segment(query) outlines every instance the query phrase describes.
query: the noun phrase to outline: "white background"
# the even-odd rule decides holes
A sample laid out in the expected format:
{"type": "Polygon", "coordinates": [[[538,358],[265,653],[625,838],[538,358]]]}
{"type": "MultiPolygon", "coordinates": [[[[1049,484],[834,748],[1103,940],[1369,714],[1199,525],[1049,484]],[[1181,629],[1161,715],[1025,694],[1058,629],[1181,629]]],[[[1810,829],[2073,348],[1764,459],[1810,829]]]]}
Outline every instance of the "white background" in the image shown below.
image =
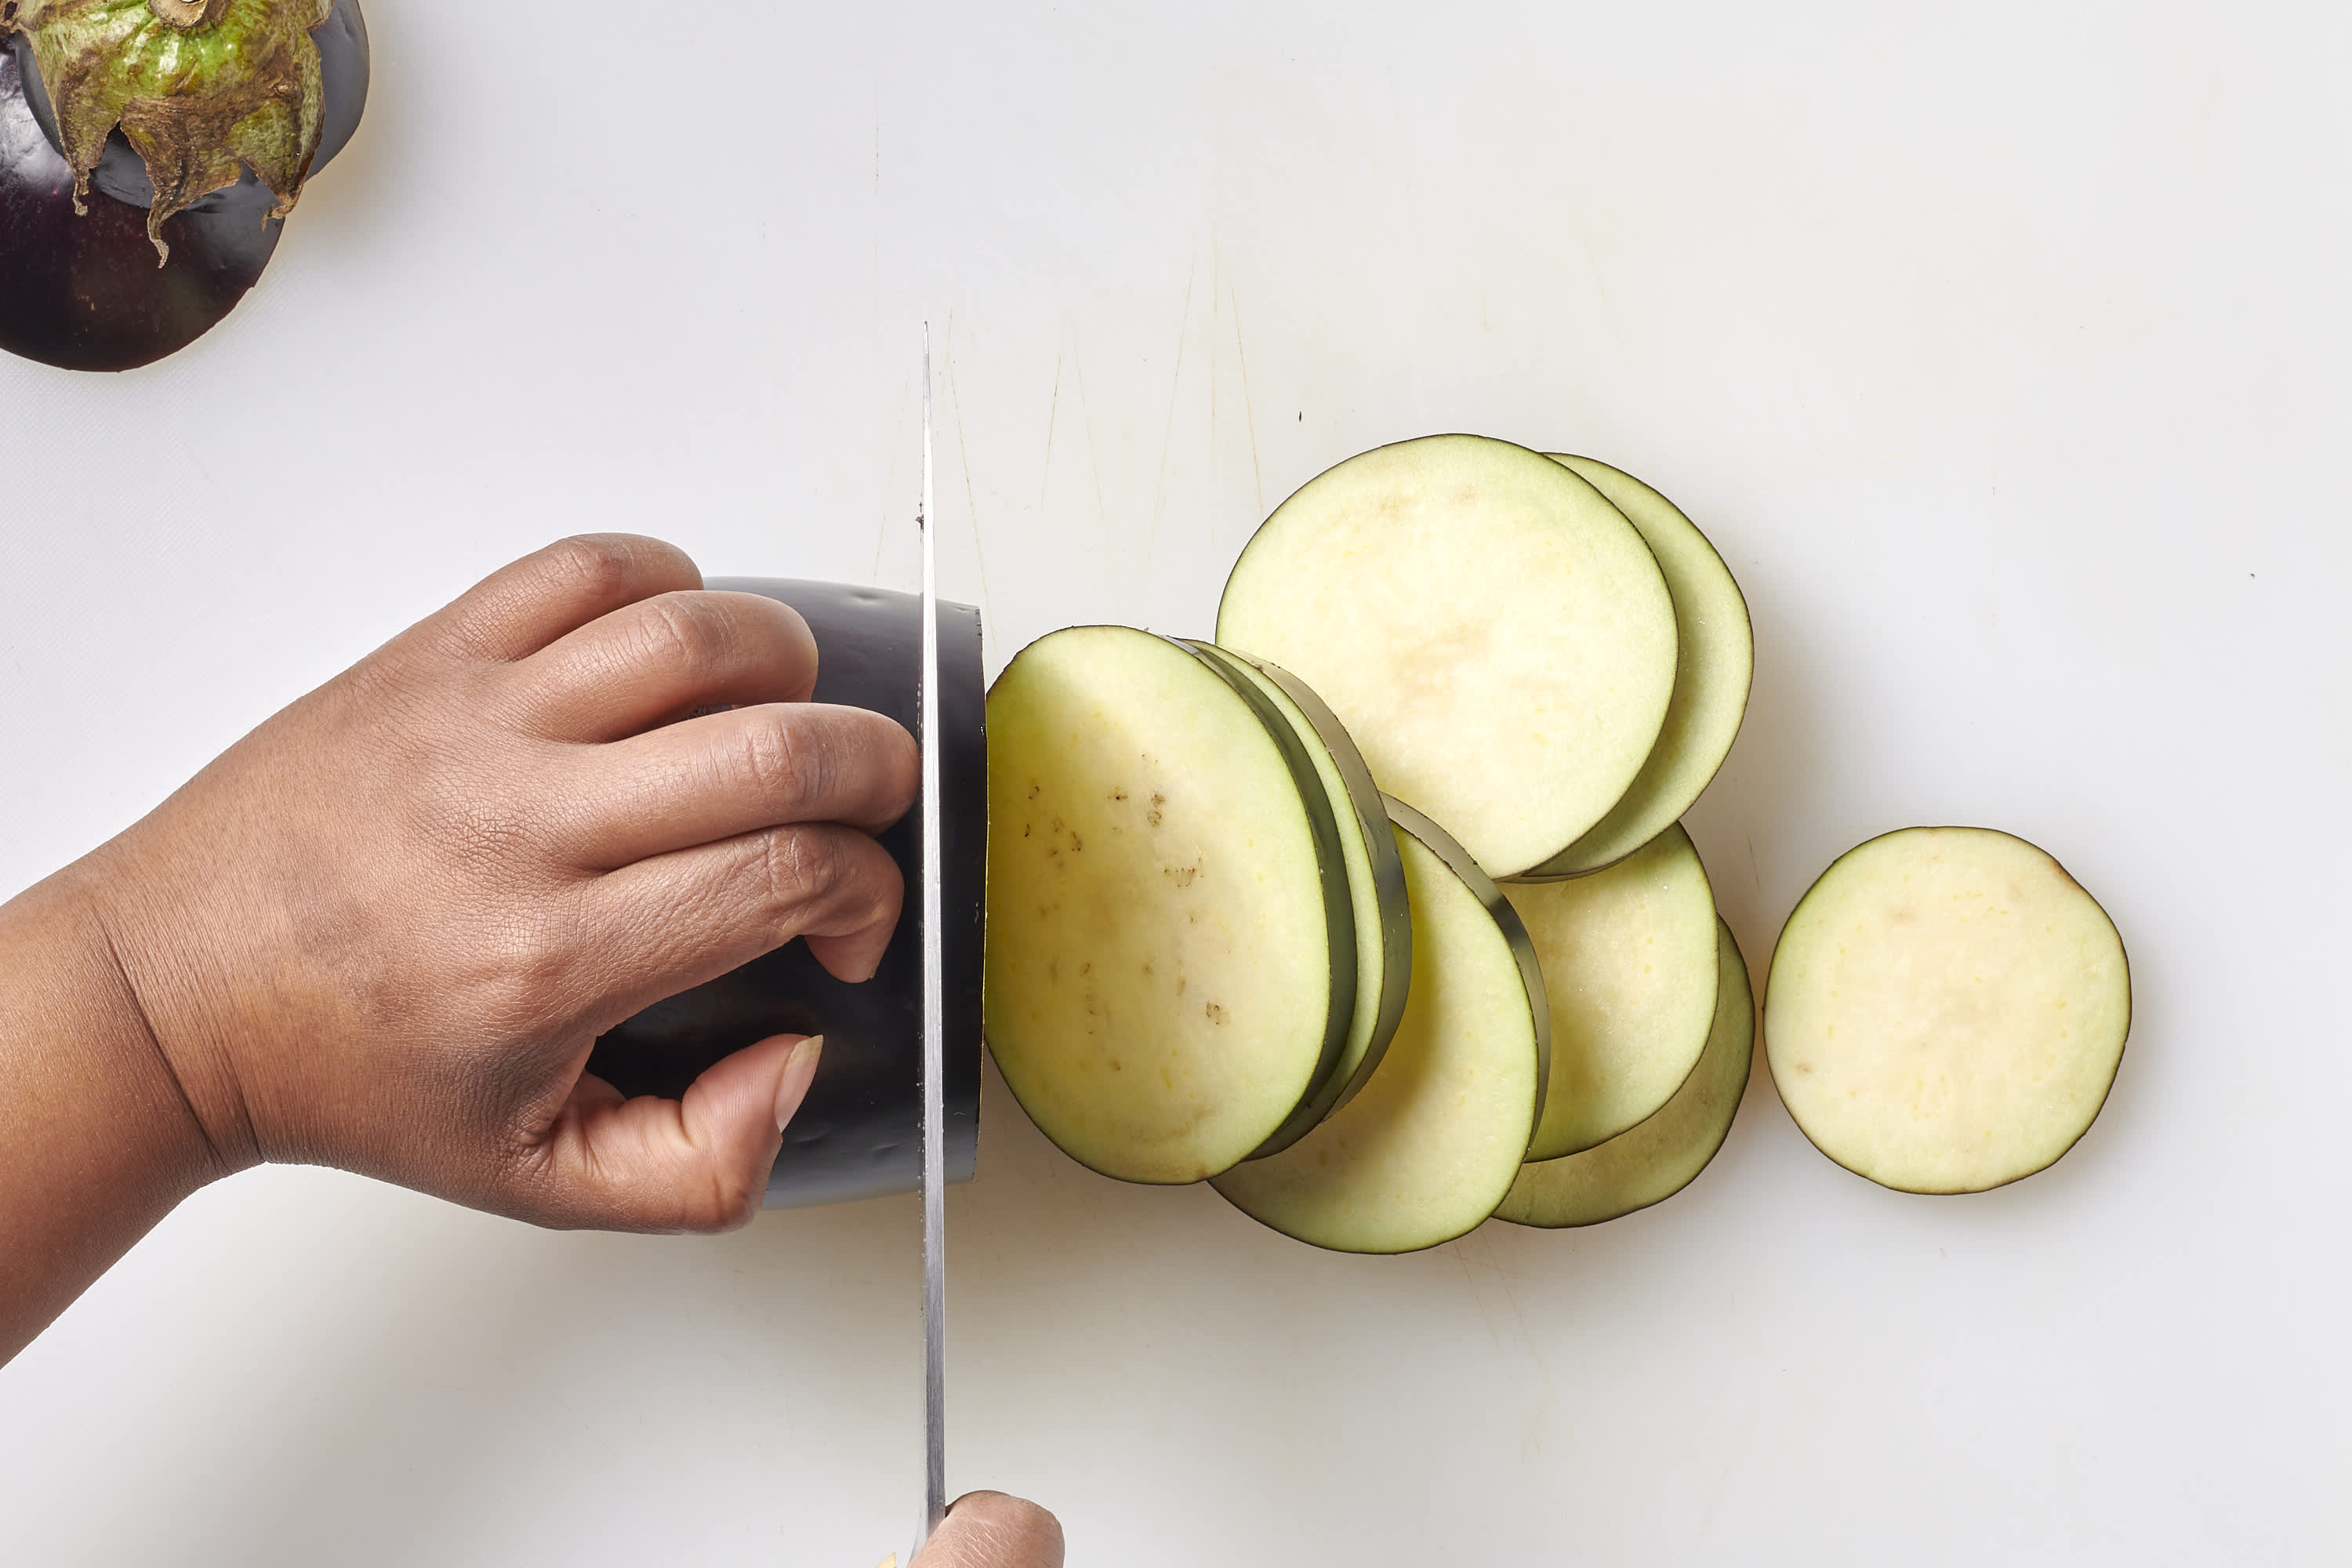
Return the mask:
{"type": "MultiPolygon", "coordinates": [[[[909,584],[919,322],[942,331],[944,578],[987,614],[992,670],[1033,636],[1084,619],[1205,634],[1223,575],[1262,512],[1328,463],[1388,439],[1465,428],[1612,459],[1675,495],[1723,549],[1754,608],[1759,676],[1743,738],[1691,826],[1751,963],[1815,873],[1852,843],[1908,822],[2000,825],[2053,850],[2112,911],[2133,954],[2138,1018],[2115,1096],[2086,1140],[2050,1173],[1987,1196],[1930,1200],[1878,1191],[1811,1151],[1759,1075],[1721,1158],[1667,1205],[1587,1233],[1505,1227],[1398,1260],[1324,1256],[1256,1227],[1208,1191],[1121,1188],[1061,1159],[992,1081],[978,1183],[951,1194],[950,1484],[1025,1491],[1061,1511],[1076,1563],[2326,1563],[2351,1558],[2343,805],[2352,754],[2344,645],[2352,164],[2341,6],[1738,5],[624,5],[373,0],[377,89],[358,142],[306,195],[268,278],[225,327],[161,368],[110,379],[0,362],[0,885],[17,889],[122,827],[239,732],[504,560],[570,530],[636,528],[681,542],[709,569],[909,584]]],[[[18,1564],[867,1564],[907,1541],[919,1499],[918,1212],[909,1199],[779,1215],[718,1241],[545,1235],[328,1172],[264,1171],[202,1194],[0,1375],[0,1558],[18,1564]]]]}

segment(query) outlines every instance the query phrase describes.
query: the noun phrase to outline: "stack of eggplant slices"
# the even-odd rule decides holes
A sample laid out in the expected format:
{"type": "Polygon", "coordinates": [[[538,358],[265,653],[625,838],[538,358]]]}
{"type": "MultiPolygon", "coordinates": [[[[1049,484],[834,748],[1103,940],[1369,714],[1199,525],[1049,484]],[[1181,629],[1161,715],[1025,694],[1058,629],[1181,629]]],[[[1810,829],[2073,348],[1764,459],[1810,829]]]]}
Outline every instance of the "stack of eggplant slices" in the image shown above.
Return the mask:
{"type": "MultiPolygon", "coordinates": [[[[1257,530],[1225,584],[1213,644],[1112,626],[1065,628],[1024,647],[991,689],[986,1040],[1012,1092],[1051,1141],[1091,1170],[1132,1183],[1209,1183],[1240,1210],[1286,1235],[1335,1250],[1393,1254],[1444,1243],[1494,1216],[1544,1228],[1598,1224],[1659,1202],[1694,1180],[1725,1140],[1748,1077],[1757,1013],[1748,971],[1681,818],[1715,775],[1738,731],[1751,682],[1753,639],[1741,591],[1703,533],[1657,490],[1602,462],[1455,434],[1379,447],[1307,483],[1257,530]]],[[[1768,1058],[1786,1104],[1825,1154],[1885,1185],[1921,1192],[1980,1191],[2046,1167],[2087,1129],[2115,1076],[2129,1017],[2128,973],[2114,925],[2053,858],[2015,837],[1982,828],[1912,828],[1871,840],[1831,867],[1791,916],[1773,961],[1764,1014],[1768,1058]]]]}

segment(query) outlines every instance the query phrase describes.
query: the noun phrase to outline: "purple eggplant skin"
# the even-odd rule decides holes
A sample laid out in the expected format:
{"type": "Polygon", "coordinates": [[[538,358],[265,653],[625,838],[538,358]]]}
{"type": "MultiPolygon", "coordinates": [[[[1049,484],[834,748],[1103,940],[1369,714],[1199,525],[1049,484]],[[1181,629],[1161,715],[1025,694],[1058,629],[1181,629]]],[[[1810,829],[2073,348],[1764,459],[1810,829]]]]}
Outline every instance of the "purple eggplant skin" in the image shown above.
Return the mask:
{"type": "MultiPolygon", "coordinates": [[[[0,349],[63,369],[119,372],[145,365],[184,348],[225,318],[258,279],[275,250],[284,220],[269,216],[276,198],[248,169],[236,185],[210,194],[165,221],[162,228],[171,258],[161,266],[144,228],[153,189],[142,161],[118,129],[93,174],[85,215],[75,213],[72,171],[58,149],[55,118],[33,62],[29,39],[19,32],[0,45],[0,349]]],[[[364,110],[370,73],[369,38],[357,0],[337,0],[328,21],[312,33],[322,69],[323,122],[312,174],[349,144],[364,110]]]]}
{"type": "MultiPolygon", "coordinates": [[[[767,1208],[806,1206],[918,1190],[921,1151],[921,857],[919,810],[877,837],[899,867],[906,886],[903,911],[877,973],[865,983],[846,984],[825,973],[797,940],[718,979],[648,1007],[600,1037],[587,1068],[627,1095],[678,1097],[703,1069],[732,1052],[777,1033],[823,1034],[825,1043],[817,1075],[786,1134],[765,1196],[767,1208]]],[[[971,605],[940,604],[946,1178],[969,1181],[977,1166],[981,1070],[987,767],[980,616],[971,605]]],[[[832,584],[767,579],[711,579],[709,587],[761,594],[794,607],[809,624],[820,658],[814,700],[879,710],[916,731],[919,720],[921,608],[919,595],[832,584]]]]}

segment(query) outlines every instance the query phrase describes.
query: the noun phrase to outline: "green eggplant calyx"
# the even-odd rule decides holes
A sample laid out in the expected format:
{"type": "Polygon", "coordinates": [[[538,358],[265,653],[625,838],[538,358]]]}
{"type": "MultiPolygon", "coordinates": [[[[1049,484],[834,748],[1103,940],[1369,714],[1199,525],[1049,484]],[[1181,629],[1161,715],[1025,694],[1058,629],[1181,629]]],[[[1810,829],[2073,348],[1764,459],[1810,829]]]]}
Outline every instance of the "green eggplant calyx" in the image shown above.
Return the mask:
{"type": "Polygon", "coordinates": [[[171,254],[160,230],[164,221],[210,193],[235,184],[248,167],[277,198],[268,217],[280,219],[293,209],[320,143],[323,117],[322,72],[311,31],[327,21],[333,0],[0,0],[0,34],[25,32],[55,110],[61,150],[74,174],[76,211],[84,212],[91,175],[117,127],[142,161],[155,191],[145,228],[163,263],[171,254]]]}

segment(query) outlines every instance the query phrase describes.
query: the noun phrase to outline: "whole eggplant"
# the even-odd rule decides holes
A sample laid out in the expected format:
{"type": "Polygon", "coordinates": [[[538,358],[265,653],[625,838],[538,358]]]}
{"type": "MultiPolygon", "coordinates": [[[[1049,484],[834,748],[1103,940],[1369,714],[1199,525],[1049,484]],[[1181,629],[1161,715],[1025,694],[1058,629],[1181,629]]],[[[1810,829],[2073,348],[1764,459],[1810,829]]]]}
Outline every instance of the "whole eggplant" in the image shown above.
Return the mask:
{"type": "Polygon", "coordinates": [[[92,15],[135,40],[152,28],[142,14],[189,11],[194,28],[236,28],[321,0],[0,0],[0,349],[69,370],[120,371],[149,363],[190,343],[224,318],[255,284],[274,252],[287,212],[308,177],[351,141],[363,112],[369,80],[368,35],[358,0],[334,0],[322,23],[306,31],[317,64],[279,96],[283,133],[274,142],[240,129],[222,133],[202,113],[164,113],[181,101],[131,96],[129,85],[108,78],[109,57],[93,45],[77,54],[56,45],[58,37],[87,45],[92,15]],[[56,34],[45,52],[43,27],[81,25],[84,34],[56,34]],[[165,169],[166,190],[160,205],[150,165],[165,169]],[[50,89],[68,102],[62,119],[50,89]]]}

